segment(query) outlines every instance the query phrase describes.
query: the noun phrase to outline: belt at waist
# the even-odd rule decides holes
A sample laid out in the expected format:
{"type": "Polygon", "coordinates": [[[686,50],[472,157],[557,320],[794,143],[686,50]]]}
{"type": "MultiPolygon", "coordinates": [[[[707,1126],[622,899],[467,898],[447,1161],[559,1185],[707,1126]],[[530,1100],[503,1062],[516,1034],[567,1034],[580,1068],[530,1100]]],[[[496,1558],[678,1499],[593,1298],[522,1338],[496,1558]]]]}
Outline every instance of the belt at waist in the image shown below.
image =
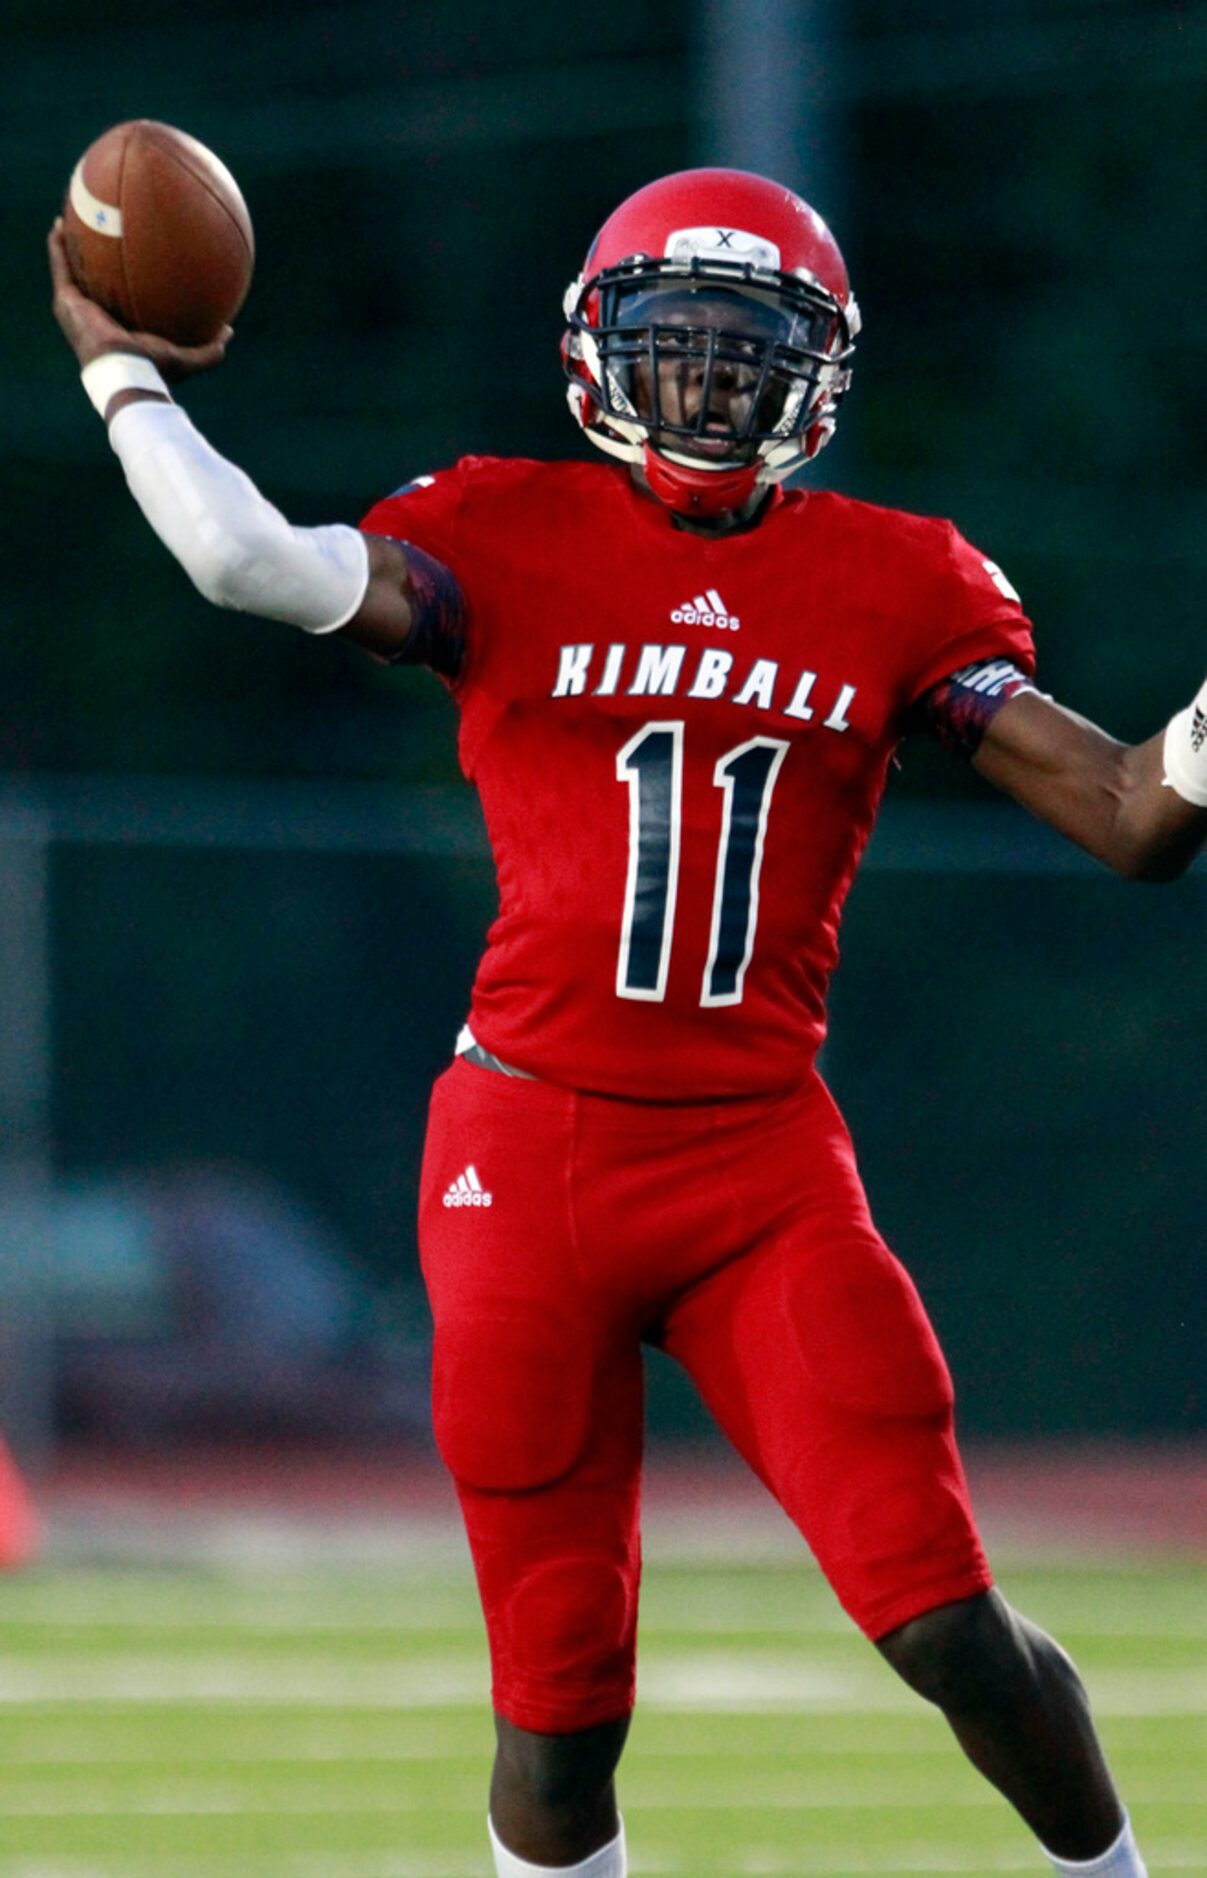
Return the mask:
{"type": "Polygon", "coordinates": [[[529,1073],[509,1064],[479,1044],[468,1026],[464,1026],[459,1034],[455,1052],[457,1056],[479,1068],[491,1070],[511,1077],[526,1080],[538,1080],[529,1073]]]}

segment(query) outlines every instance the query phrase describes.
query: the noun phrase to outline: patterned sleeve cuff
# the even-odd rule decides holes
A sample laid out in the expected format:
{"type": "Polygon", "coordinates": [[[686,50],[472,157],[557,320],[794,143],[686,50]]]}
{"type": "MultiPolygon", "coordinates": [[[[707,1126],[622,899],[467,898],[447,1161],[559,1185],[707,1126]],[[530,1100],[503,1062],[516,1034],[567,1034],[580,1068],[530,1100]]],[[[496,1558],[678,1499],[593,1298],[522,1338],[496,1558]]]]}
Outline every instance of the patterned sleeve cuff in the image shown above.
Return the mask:
{"type": "Polygon", "coordinates": [[[981,659],[961,668],[927,689],[918,699],[910,715],[909,729],[923,729],[959,756],[972,760],[992,719],[1003,706],[1019,693],[1037,689],[1031,679],[1009,659],[981,659]]]}

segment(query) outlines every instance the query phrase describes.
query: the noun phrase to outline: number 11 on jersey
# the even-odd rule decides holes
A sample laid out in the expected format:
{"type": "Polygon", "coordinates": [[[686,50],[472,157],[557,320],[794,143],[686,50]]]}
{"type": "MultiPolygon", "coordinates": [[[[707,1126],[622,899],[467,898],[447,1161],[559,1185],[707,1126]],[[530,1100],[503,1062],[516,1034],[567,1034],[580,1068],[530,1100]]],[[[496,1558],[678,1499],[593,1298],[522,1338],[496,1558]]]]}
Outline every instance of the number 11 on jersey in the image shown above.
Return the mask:
{"type": "MultiPolygon", "coordinates": [[[[672,941],[680,859],[684,724],[674,721],[649,723],[624,744],[617,757],[616,775],[629,789],[629,845],[626,890],[616,981],[618,997],[655,1002],[665,998],[672,941]]],[[[717,855],[709,951],[700,999],[701,1006],[731,1005],[741,1002],[745,973],[753,952],[758,918],[758,889],[770,800],[788,742],[757,736],[728,751],[715,765],[712,782],[724,795],[717,855]]]]}

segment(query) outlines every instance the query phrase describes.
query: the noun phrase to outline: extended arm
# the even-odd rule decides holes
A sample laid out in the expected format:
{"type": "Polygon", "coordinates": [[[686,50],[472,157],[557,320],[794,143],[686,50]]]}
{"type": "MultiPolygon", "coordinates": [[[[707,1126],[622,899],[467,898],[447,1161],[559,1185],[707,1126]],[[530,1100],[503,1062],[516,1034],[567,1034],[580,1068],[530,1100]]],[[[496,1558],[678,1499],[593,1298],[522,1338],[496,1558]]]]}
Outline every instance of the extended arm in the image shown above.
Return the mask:
{"type": "Polygon", "coordinates": [[[85,371],[85,385],[110,429],[110,438],[134,495],[149,521],[206,597],[221,605],[286,621],[313,632],[337,631],[381,659],[423,657],[456,590],[424,556],[414,568],[400,544],[341,525],[310,529],[293,527],[242,472],[211,448],[171,399],[165,380],[182,378],[221,362],[229,332],[205,347],[180,348],[153,334],[130,334],[77,288],[68,269],[61,228],[56,222],[49,239],[55,317],[85,371]]]}
{"type": "Polygon", "coordinates": [[[972,760],[977,771],[1028,809],[1126,878],[1154,881],[1170,880],[1185,871],[1207,838],[1207,750],[1196,733],[1194,706],[1178,715],[1169,729],[1134,747],[1117,742],[1088,721],[1033,690],[1023,690],[1003,704],[985,726],[972,760]]]}

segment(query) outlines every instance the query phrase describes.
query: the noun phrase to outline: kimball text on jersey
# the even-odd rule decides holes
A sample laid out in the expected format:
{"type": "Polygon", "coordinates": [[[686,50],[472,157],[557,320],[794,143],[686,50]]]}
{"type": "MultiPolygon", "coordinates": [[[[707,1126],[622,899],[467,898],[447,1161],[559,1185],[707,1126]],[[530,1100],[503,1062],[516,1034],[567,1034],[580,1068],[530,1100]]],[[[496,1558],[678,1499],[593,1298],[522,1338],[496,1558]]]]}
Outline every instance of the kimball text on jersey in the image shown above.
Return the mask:
{"type": "MultiPolygon", "coordinates": [[[[810,703],[819,675],[805,670],[781,683],[779,661],[757,658],[735,675],[735,654],[712,646],[701,651],[691,670],[691,683],[684,684],[688,647],[677,645],[646,644],[636,648],[614,643],[597,651],[592,643],[562,645],[553,696],[683,696],[709,700],[726,698],[734,704],[751,706],[806,721],[816,718],[819,708],[810,703]]],[[[821,724],[823,728],[841,732],[849,728],[847,712],[856,694],[856,686],[843,682],[821,724]]]]}

